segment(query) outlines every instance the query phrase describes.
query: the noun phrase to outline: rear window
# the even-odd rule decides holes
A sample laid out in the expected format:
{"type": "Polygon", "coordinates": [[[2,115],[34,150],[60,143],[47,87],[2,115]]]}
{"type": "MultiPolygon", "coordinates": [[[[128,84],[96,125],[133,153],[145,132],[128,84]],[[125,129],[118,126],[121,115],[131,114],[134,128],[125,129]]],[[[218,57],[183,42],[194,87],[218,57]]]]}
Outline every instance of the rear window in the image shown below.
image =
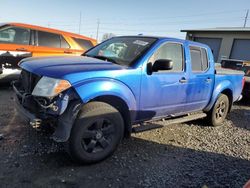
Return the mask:
{"type": "Polygon", "coordinates": [[[49,47],[60,48],[61,46],[61,42],[60,35],[52,33],[42,31],[38,31],[38,46],[44,46],[49,47]]]}
{"type": "Polygon", "coordinates": [[[73,38],[76,42],[76,43],[82,47],[83,49],[87,50],[93,47],[94,46],[91,42],[91,41],[83,39],[77,38],[73,38]]]}
{"type": "Polygon", "coordinates": [[[195,72],[200,72],[205,71],[208,67],[208,62],[207,53],[205,49],[204,48],[194,47],[191,46],[190,49],[191,59],[192,71],[195,72]]]}
{"type": "Polygon", "coordinates": [[[70,48],[69,43],[68,45],[67,41],[63,38],[64,37],[58,34],[41,31],[36,32],[38,33],[38,46],[43,46],[57,48],[70,48]]]}

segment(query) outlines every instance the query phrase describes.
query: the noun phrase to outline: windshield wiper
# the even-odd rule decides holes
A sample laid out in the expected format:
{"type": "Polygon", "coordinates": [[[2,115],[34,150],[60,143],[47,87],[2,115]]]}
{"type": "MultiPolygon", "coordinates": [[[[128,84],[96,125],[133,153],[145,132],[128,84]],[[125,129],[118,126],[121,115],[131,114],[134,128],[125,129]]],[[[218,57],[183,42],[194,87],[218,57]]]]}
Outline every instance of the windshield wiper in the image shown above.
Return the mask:
{"type": "Polygon", "coordinates": [[[115,60],[109,57],[98,55],[93,56],[87,55],[84,56],[91,57],[103,60],[113,62],[111,63],[118,64],[115,60]]]}

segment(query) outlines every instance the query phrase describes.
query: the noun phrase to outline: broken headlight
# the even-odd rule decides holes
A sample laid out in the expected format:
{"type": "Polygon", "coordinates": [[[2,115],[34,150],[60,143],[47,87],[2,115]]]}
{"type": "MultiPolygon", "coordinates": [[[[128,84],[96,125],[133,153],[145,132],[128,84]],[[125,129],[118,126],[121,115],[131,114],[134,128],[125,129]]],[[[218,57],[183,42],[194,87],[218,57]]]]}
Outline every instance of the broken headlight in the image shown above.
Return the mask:
{"type": "Polygon", "coordinates": [[[71,87],[71,84],[66,80],[57,79],[44,76],[39,80],[39,81],[35,87],[32,93],[32,95],[36,96],[47,97],[53,97],[57,95],[63,91],[71,87]]]}

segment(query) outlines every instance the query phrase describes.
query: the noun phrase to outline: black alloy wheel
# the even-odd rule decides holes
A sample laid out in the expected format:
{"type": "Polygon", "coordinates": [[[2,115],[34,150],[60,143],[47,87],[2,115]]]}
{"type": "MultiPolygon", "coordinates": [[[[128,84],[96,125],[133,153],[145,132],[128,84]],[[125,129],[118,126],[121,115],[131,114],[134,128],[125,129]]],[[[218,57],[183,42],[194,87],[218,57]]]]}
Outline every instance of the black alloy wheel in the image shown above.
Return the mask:
{"type": "Polygon", "coordinates": [[[120,113],[117,109],[110,105],[106,103],[102,102],[91,102],[84,105],[80,111],[72,128],[70,137],[66,145],[67,146],[67,150],[72,158],[76,161],[80,163],[95,163],[100,161],[106,158],[112,154],[118,146],[122,139],[124,135],[124,122],[122,117],[120,113]]]}

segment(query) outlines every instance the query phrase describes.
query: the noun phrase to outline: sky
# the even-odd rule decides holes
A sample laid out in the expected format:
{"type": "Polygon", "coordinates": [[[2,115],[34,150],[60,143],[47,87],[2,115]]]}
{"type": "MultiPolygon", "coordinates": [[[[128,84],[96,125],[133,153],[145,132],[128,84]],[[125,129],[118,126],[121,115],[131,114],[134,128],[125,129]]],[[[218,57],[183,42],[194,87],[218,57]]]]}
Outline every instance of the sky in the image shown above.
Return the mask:
{"type": "MultiPolygon", "coordinates": [[[[250,9],[250,0],[160,0],[85,0],[0,0],[0,22],[18,22],[31,24],[54,28],[82,34],[91,37],[96,38],[98,29],[98,40],[100,41],[105,33],[112,33],[116,35],[136,35],[140,34],[147,35],[166,36],[180,38],[185,38],[185,34],[179,31],[185,29],[210,28],[215,27],[242,27],[244,23],[244,19],[246,15],[247,9],[250,9]]],[[[250,12],[247,24],[250,28],[250,12]]]]}

